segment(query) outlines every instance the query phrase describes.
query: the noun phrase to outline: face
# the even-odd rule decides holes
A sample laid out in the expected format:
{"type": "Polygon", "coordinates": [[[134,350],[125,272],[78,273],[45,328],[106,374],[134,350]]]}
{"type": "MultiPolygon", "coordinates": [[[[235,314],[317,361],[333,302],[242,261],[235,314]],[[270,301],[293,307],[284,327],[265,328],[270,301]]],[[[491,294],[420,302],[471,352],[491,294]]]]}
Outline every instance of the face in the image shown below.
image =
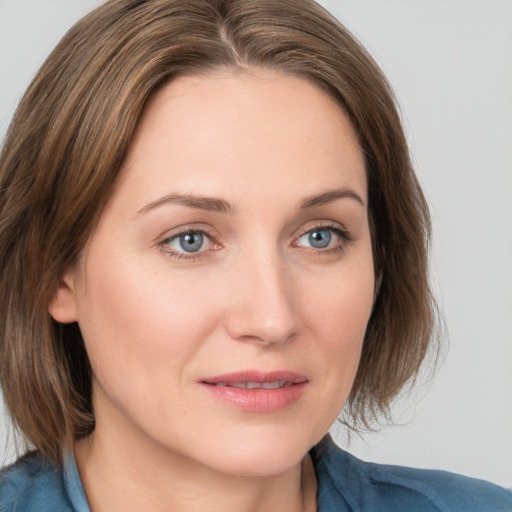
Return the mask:
{"type": "Polygon", "coordinates": [[[230,474],[273,475],[297,465],[306,452],[326,434],[348,397],[355,375],[374,296],[374,274],[369,228],[364,160],[353,130],[338,106],[323,92],[303,79],[268,71],[255,71],[233,74],[226,71],[199,77],[182,77],[165,86],[149,102],[132,140],[119,183],[76,270],[66,275],[50,311],[58,321],[79,321],[93,370],[93,402],[97,421],[95,435],[114,446],[151,453],[230,474]]]}

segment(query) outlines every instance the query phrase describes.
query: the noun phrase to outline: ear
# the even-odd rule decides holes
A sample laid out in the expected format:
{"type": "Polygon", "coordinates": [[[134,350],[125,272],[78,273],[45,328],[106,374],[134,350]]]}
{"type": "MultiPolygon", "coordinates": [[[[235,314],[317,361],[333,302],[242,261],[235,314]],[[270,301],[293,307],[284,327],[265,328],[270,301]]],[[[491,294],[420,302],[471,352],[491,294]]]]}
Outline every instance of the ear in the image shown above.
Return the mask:
{"type": "Polygon", "coordinates": [[[58,290],[51,302],[50,302],[48,310],[50,314],[57,322],[64,323],[71,323],[78,320],[75,289],[73,277],[68,274],[59,281],[58,290]]]}

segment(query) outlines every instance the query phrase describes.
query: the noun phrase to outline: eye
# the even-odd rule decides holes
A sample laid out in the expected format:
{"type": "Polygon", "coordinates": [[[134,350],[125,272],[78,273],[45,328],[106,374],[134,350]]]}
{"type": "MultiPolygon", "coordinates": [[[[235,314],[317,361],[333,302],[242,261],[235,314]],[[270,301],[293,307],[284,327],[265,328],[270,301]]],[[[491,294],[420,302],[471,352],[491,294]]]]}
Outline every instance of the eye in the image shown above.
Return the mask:
{"type": "Polygon", "coordinates": [[[209,249],[212,243],[207,234],[201,231],[186,231],[173,236],[164,241],[163,244],[168,252],[180,255],[192,254],[204,251],[209,249]]]}
{"type": "Polygon", "coordinates": [[[346,232],[337,227],[329,226],[319,226],[309,230],[296,240],[295,245],[319,250],[342,249],[345,243],[350,242],[351,238],[346,232]]]}

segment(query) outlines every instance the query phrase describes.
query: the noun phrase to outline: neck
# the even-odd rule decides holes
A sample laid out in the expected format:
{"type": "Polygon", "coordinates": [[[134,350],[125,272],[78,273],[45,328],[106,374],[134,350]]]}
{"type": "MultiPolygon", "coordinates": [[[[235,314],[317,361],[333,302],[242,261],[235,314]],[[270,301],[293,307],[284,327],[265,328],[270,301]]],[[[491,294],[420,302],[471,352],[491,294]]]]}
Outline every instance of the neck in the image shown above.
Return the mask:
{"type": "Polygon", "coordinates": [[[314,512],[316,508],[316,480],[310,456],[306,456],[302,461],[281,474],[268,476],[243,476],[220,473],[175,453],[170,453],[161,447],[141,446],[136,443],[118,443],[110,436],[104,436],[97,424],[97,429],[90,437],[77,442],[75,449],[77,463],[84,487],[92,512],[126,512],[144,510],[148,512],[175,510],[182,512],[194,512],[207,510],[211,512],[256,512],[272,510],[284,510],[292,512],[314,512]]]}

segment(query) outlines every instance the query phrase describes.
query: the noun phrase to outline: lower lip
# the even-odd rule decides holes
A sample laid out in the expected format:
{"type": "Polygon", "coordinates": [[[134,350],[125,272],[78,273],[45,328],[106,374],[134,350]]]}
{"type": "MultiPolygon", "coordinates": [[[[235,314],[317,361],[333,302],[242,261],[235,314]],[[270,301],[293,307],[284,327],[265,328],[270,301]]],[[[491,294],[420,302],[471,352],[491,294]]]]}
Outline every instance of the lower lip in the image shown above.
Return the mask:
{"type": "Polygon", "coordinates": [[[219,386],[201,383],[201,386],[218,398],[227,402],[245,411],[260,412],[276,412],[287,408],[298,402],[302,396],[307,386],[307,382],[301,382],[288,387],[273,389],[251,389],[237,388],[225,386],[219,386]]]}

